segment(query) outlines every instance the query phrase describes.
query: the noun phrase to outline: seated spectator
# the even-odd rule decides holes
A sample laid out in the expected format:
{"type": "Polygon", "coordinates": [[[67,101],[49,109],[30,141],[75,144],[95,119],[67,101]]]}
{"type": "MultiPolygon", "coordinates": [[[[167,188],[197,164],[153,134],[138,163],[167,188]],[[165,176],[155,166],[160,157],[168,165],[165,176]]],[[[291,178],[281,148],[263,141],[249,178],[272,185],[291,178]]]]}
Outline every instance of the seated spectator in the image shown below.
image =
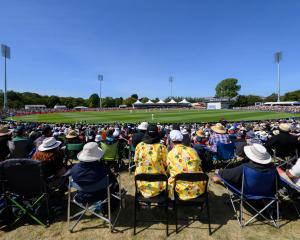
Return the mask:
{"type": "Polygon", "coordinates": [[[262,143],[260,139],[256,137],[255,133],[253,132],[255,131],[250,130],[246,132],[246,138],[245,136],[247,144],[248,145],[250,145],[254,143],[260,144],[262,143]]]}
{"type": "Polygon", "coordinates": [[[35,141],[34,143],[37,149],[42,143],[43,143],[44,139],[51,137],[52,137],[52,129],[49,125],[45,125],[43,128],[42,132],[42,136],[38,137],[35,141]]]}
{"type": "Polygon", "coordinates": [[[3,161],[10,156],[10,147],[12,143],[12,131],[7,128],[9,127],[1,125],[0,126],[0,161],[3,161]]]}
{"type": "MultiPolygon", "coordinates": [[[[107,165],[101,161],[101,159],[104,153],[98,146],[96,142],[91,142],[84,145],[83,150],[79,153],[77,157],[80,162],[74,165],[71,169],[71,175],[75,183],[76,183],[80,186],[86,186],[98,183],[102,180],[109,176],[109,184],[112,184],[111,190],[111,194],[115,194],[119,189],[119,187],[116,176],[115,176],[107,165]]],[[[77,192],[75,199],[79,202],[83,204],[92,203],[103,200],[107,198],[107,190],[108,189],[104,188],[100,190],[93,192],[77,192]]],[[[114,204],[113,197],[112,199],[112,206],[114,204]]]]}
{"type": "Polygon", "coordinates": [[[226,135],[226,130],[224,126],[222,124],[218,123],[217,124],[211,127],[211,128],[213,132],[214,133],[210,136],[209,140],[210,148],[212,152],[217,152],[217,145],[218,143],[222,143],[226,144],[230,143],[230,141],[228,135],[227,133],[226,135]]]}
{"type": "MultiPolygon", "coordinates": [[[[143,173],[150,173],[154,174],[155,173],[166,174],[165,167],[166,169],[167,163],[166,165],[167,151],[166,146],[160,143],[160,139],[157,125],[148,125],[146,133],[142,141],[137,146],[135,150],[134,160],[136,165],[135,175],[143,173]]],[[[153,197],[158,195],[163,191],[160,189],[165,189],[162,182],[138,182],[138,188],[141,193],[144,197],[153,197]]]]}
{"type": "Polygon", "coordinates": [[[181,132],[183,136],[182,144],[189,147],[191,146],[191,139],[189,131],[185,128],[184,127],[181,131],[181,132]]]}
{"type": "Polygon", "coordinates": [[[45,177],[47,178],[51,176],[55,176],[54,177],[51,183],[54,186],[59,184],[61,178],[65,172],[66,170],[63,163],[63,155],[59,148],[61,144],[61,142],[56,140],[54,137],[52,137],[44,139],[43,143],[38,147],[38,151],[33,155],[32,159],[34,160],[41,161],[42,163],[45,177]]]}
{"type": "Polygon", "coordinates": [[[135,147],[142,141],[144,137],[148,127],[148,123],[147,122],[143,122],[138,126],[137,131],[137,132],[132,135],[132,145],[135,147]]]}
{"type": "MultiPolygon", "coordinates": [[[[274,167],[271,156],[267,151],[265,147],[260,144],[253,143],[255,144],[248,146],[244,146],[244,151],[246,156],[250,161],[239,166],[238,167],[220,170],[217,170],[218,174],[225,180],[237,188],[241,188],[243,171],[244,166],[248,167],[260,172],[267,172],[273,169],[274,167]]],[[[213,178],[213,182],[217,183],[221,182],[221,179],[216,174],[213,178]]]]}
{"type": "Polygon", "coordinates": [[[74,144],[81,143],[80,138],[79,140],[78,135],[76,131],[74,130],[70,130],[66,136],[65,139],[66,137],[66,144],[74,144]]]}
{"type": "Polygon", "coordinates": [[[244,152],[244,148],[247,144],[246,140],[245,139],[245,135],[241,132],[237,132],[236,135],[236,139],[233,141],[235,145],[235,153],[237,157],[241,160],[246,158],[246,156],[244,152]]]}
{"type": "Polygon", "coordinates": [[[273,154],[273,150],[277,151],[276,152],[276,156],[282,158],[289,156],[293,156],[295,153],[296,149],[300,150],[300,143],[294,135],[289,134],[291,128],[290,124],[285,123],[281,123],[279,126],[279,134],[272,137],[265,143],[265,146],[268,151],[272,156],[273,154]]]}
{"type": "MultiPolygon", "coordinates": [[[[180,173],[189,173],[202,172],[200,165],[200,161],[199,157],[197,153],[193,148],[182,145],[183,136],[179,130],[172,130],[169,137],[172,142],[173,148],[168,154],[167,159],[168,171],[170,175],[168,182],[169,186],[169,195],[170,199],[174,200],[174,192],[173,190],[174,186],[175,176],[180,173]]],[[[175,190],[178,195],[180,199],[185,200],[192,199],[197,197],[204,192],[205,188],[205,182],[187,183],[182,182],[177,185],[175,190]]]]}
{"type": "Polygon", "coordinates": [[[13,144],[11,148],[11,157],[14,158],[28,158],[30,154],[33,150],[35,147],[32,141],[25,136],[25,130],[24,126],[18,126],[16,129],[16,135],[12,140],[13,144]]]}

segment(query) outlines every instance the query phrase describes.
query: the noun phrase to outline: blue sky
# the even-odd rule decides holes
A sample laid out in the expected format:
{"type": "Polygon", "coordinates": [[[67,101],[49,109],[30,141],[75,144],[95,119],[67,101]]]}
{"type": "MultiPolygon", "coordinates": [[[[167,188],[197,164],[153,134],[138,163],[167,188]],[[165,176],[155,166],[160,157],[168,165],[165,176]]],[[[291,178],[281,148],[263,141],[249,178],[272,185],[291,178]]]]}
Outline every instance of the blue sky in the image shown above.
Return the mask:
{"type": "MultiPolygon", "coordinates": [[[[168,79],[170,75],[174,76],[173,95],[180,96],[214,96],[215,86],[220,80],[230,77],[238,78],[242,88],[240,94],[256,94],[266,96],[276,91],[276,66],[273,59],[274,52],[279,50],[283,51],[282,72],[282,93],[300,88],[300,0],[150,0],[0,0],[0,42],[11,46],[12,59],[8,63],[8,89],[18,91],[29,91],[51,95],[88,97],[91,93],[99,91],[98,74],[104,74],[103,96],[126,97],[136,92],[140,97],[144,96],[165,98],[170,95],[168,79]]],[[[3,87],[3,61],[0,63],[0,86],[3,87]]]]}

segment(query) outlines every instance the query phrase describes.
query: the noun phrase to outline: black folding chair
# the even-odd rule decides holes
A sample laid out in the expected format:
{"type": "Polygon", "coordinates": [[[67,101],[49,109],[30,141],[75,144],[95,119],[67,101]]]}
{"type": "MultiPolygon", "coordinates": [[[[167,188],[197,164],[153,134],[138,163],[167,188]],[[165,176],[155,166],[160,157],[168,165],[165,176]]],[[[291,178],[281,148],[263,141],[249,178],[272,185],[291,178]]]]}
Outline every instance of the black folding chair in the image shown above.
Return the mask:
{"type": "Polygon", "coordinates": [[[162,174],[139,174],[135,176],[135,195],[134,216],[134,235],[136,235],[136,223],[139,222],[166,222],[166,234],[168,237],[168,224],[169,220],[168,211],[168,178],[166,175],[162,174]],[[159,220],[147,219],[145,220],[137,219],[137,213],[136,209],[139,208],[141,204],[145,204],[149,206],[161,207],[165,209],[166,216],[166,220],[159,220]],[[137,181],[152,182],[165,182],[166,186],[165,190],[160,194],[159,195],[154,197],[148,198],[143,197],[141,193],[139,191],[137,185],[137,181]]]}
{"type": "Polygon", "coordinates": [[[201,213],[206,204],[209,230],[209,235],[211,235],[210,213],[209,208],[208,192],[207,190],[208,182],[209,178],[207,174],[203,173],[180,173],[182,174],[178,174],[175,176],[174,193],[174,209],[175,215],[176,233],[178,233],[178,215],[177,211],[179,206],[196,206],[201,207],[201,213]],[[202,194],[196,198],[191,199],[187,200],[181,200],[175,190],[177,185],[179,181],[190,182],[192,183],[197,182],[205,182],[205,186],[204,193],[202,194]]]}
{"type": "Polygon", "coordinates": [[[19,210],[19,213],[15,220],[11,225],[12,226],[14,225],[27,215],[29,217],[39,224],[45,227],[49,226],[49,214],[48,195],[46,189],[46,185],[44,179],[41,162],[29,159],[10,159],[2,162],[2,170],[3,187],[4,195],[6,199],[10,206],[19,210]],[[47,218],[45,223],[40,220],[35,212],[39,206],[40,207],[43,202],[45,203],[47,218]]]}

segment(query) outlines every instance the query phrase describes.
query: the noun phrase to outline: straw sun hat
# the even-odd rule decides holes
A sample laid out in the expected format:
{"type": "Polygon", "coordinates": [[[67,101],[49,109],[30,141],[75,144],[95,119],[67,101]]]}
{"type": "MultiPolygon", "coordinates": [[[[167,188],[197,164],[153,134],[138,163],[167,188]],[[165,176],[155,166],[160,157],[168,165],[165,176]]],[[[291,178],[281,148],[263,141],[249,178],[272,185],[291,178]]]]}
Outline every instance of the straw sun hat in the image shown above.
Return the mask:
{"type": "Polygon", "coordinates": [[[66,136],[67,140],[68,139],[76,138],[78,135],[76,131],[74,130],[70,130],[66,136]]]}
{"type": "Polygon", "coordinates": [[[261,164],[268,164],[270,163],[272,159],[271,155],[267,152],[266,148],[260,144],[254,143],[253,145],[247,146],[244,147],[244,151],[247,157],[254,162],[261,164]]]}
{"type": "Polygon", "coordinates": [[[279,129],[284,132],[289,132],[291,128],[291,125],[287,123],[283,123],[279,124],[279,129]]]}
{"type": "Polygon", "coordinates": [[[211,127],[211,128],[214,132],[219,133],[221,134],[226,133],[226,129],[225,128],[222,124],[218,123],[217,124],[211,127]]]}
{"type": "Polygon", "coordinates": [[[4,125],[1,126],[0,124],[0,136],[4,136],[9,135],[13,132],[10,130],[9,130],[7,126],[2,126],[4,125]]]}
{"type": "Polygon", "coordinates": [[[92,162],[100,160],[104,154],[104,153],[101,148],[99,148],[97,143],[93,142],[88,142],[90,143],[85,144],[82,151],[78,153],[77,157],[79,161],[86,162],[92,162]]]}

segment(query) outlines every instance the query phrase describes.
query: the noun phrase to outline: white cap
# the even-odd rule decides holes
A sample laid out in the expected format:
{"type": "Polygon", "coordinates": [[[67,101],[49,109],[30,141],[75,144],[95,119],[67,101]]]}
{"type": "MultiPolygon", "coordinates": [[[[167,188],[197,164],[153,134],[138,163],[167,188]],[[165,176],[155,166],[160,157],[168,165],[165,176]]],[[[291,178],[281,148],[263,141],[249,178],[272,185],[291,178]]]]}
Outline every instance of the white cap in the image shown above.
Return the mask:
{"type": "Polygon", "coordinates": [[[146,122],[142,122],[138,127],[139,130],[147,130],[148,126],[148,123],[146,122]]]}
{"type": "Polygon", "coordinates": [[[172,130],[170,133],[170,137],[171,141],[176,142],[181,142],[183,140],[183,136],[181,132],[178,130],[172,130]]]}

